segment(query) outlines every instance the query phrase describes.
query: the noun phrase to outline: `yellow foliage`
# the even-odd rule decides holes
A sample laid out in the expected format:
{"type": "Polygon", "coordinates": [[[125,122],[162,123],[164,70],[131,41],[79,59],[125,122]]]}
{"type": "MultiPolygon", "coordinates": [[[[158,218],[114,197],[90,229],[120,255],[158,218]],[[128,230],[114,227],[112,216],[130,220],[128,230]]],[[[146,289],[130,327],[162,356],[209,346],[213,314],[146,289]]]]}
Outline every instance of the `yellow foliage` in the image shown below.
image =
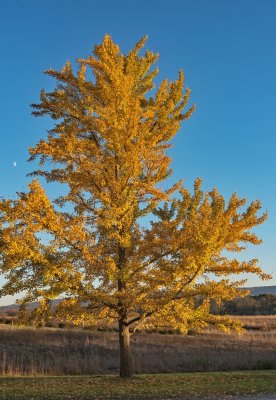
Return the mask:
{"type": "Polygon", "coordinates": [[[52,203],[37,180],[31,182],[28,193],[19,193],[17,200],[4,200],[0,201],[1,257],[1,268],[7,279],[1,293],[8,294],[25,291],[26,296],[23,302],[41,300],[37,315],[51,311],[51,299],[63,298],[58,307],[58,313],[79,322],[90,322],[120,320],[128,327],[133,324],[137,329],[153,326],[173,326],[185,333],[190,325],[198,329],[208,324],[216,324],[223,329],[240,327],[226,318],[212,316],[209,312],[210,300],[229,300],[240,294],[238,287],[241,282],[233,284],[227,277],[233,274],[254,273],[265,279],[270,278],[263,273],[256,260],[245,262],[225,256],[225,251],[240,252],[248,242],[256,245],[261,242],[251,229],[265,221],[267,215],[257,216],[261,206],[258,201],[252,203],[245,209],[246,200],[234,194],[227,204],[217,190],[203,194],[200,179],[195,182],[194,193],[190,193],[180,182],[165,191],[160,185],[171,173],[167,150],[182,121],[190,117],[195,107],[183,111],[189,102],[190,89],[184,89],[184,76],[182,70],[174,83],[164,79],[154,91],[154,79],[159,70],[152,68],[159,56],[147,50],[139,55],[147,39],[143,37],[127,55],[123,55],[117,45],[106,35],[102,43],[95,47],[93,56],[78,60],[79,68],[75,75],[69,61],[60,72],[49,70],[45,72],[58,81],[56,89],[48,93],[42,90],[40,104],[33,104],[35,116],[48,115],[57,122],[46,138],[30,149],[31,160],[39,158],[41,168],[32,175],[45,177],[48,182],[56,182],[67,185],[69,192],[52,203]],[[155,219],[147,228],[142,226],[141,216],[155,219]],[[87,70],[94,75],[94,80],[87,79],[87,70]]]}

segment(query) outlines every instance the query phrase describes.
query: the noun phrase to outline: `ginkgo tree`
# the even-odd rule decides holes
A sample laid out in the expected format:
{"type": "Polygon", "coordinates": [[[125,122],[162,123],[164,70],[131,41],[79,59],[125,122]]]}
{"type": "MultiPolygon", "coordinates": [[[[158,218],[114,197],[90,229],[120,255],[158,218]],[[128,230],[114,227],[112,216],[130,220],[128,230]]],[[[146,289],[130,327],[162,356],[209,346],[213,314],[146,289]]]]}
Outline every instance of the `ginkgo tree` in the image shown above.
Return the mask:
{"type": "Polygon", "coordinates": [[[7,282],[1,289],[1,295],[23,292],[22,307],[32,301],[39,301],[39,305],[32,315],[34,323],[39,323],[40,318],[53,312],[52,300],[59,299],[57,313],[78,323],[118,323],[120,356],[120,375],[128,378],[132,373],[130,334],[137,330],[163,326],[178,328],[183,334],[191,327],[199,329],[211,323],[223,329],[239,328],[239,324],[224,316],[215,316],[210,313],[210,302],[213,298],[218,302],[242,295],[238,288],[244,282],[240,280],[233,283],[231,274],[254,273],[263,279],[270,278],[261,270],[257,260],[241,261],[233,257],[233,252],[241,252],[247,243],[260,244],[260,239],[250,230],[266,220],[266,214],[259,215],[260,201],[246,205],[246,201],[234,194],[227,203],[216,189],[203,194],[200,178],[196,180],[192,194],[180,182],[165,190],[164,182],[171,172],[167,150],[182,121],[190,117],[194,108],[184,111],[189,100],[190,90],[184,88],[184,74],[180,71],[177,81],[163,80],[158,88],[154,88],[154,80],[159,70],[152,68],[159,56],[147,50],[141,55],[146,38],[141,39],[126,56],[107,34],[89,58],[78,60],[78,72],[74,73],[69,61],[60,72],[49,70],[45,73],[57,80],[57,87],[51,92],[42,91],[40,104],[33,104],[35,116],[49,115],[55,122],[53,129],[36,145],[30,149],[30,160],[38,159],[41,167],[32,174],[64,185],[63,195],[51,202],[36,177],[32,182],[27,193],[18,193],[17,199],[3,199],[0,204],[0,263],[7,282]]]}

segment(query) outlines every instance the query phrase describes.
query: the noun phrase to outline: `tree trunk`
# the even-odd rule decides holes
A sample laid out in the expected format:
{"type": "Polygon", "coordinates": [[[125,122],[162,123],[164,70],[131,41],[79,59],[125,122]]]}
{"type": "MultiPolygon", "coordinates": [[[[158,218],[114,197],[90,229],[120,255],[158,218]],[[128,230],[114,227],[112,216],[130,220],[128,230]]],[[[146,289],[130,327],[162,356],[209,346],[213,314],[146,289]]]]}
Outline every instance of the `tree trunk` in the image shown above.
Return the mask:
{"type": "Polygon", "coordinates": [[[124,378],[128,378],[132,376],[133,372],[132,359],[132,357],[130,349],[130,337],[129,328],[125,323],[123,320],[119,319],[119,335],[120,357],[120,377],[124,378]]]}
{"type": "MultiPolygon", "coordinates": [[[[119,315],[118,323],[119,325],[119,337],[120,359],[120,377],[124,378],[128,378],[132,376],[132,359],[130,349],[130,336],[129,327],[127,324],[127,310],[124,299],[126,290],[126,282],[120,277],[118,280],[118,292],[120,295],[118,299],[119,315]]],[[[124,247],[119,246],[118,251],[118,271],[122,272],[125,261],[125,257],[126,251],[124,247]]]]}

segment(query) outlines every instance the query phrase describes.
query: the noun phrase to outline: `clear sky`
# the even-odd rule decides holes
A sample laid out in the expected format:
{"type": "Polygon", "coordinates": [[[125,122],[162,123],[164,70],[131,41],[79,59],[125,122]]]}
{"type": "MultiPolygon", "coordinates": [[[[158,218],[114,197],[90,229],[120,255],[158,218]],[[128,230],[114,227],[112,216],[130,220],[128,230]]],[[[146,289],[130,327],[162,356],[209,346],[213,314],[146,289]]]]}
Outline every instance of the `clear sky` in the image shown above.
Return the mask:
{"type": "Polygon", "coordinates": [[[256,230],[264,242],[261,246],[249,248],[244,258],[259,258],[266,272],[274,273],[274,279],[265,283],[253,277],[249,278],[248,285],[276,285],[276,279],[276,105],[276,1],[272,0],[193,0],[107,0],[103,1],[85,0],[11,0],[1,3],[0,24],[0,83],[1,91],[0,124],[0,196],[14,196],[16,191],[25,190],[28,180],[25,176],[33,167],[27,162],[28,154],[27,148],[37,142],[53,124],[50,120],[37,119],[31,116],[30,103],[38,102],[41,88],[52,89],[55,81],[43,75],[43,70],[50,68],[60,69],[66,61],[88,56],[94,45],[101,42],[105,33],[109,33],[120,46],[123,51],[127,51],[145,34],[149,35],[148,48],[161,54],[158,63],[160,78],[176,79],[180,67],[184,70],[187,85],[192,89],[191,102],[197,104],[197,110],[191,119],[185,123],[175,139],[172,154],[175,180],[183,177],[186,184],[190,189],[196,176],[201,176],[206,190],[216,187],[227,197],[235,191],[251,200],[259,198],[269,214],[269,220],[256,230]]]}

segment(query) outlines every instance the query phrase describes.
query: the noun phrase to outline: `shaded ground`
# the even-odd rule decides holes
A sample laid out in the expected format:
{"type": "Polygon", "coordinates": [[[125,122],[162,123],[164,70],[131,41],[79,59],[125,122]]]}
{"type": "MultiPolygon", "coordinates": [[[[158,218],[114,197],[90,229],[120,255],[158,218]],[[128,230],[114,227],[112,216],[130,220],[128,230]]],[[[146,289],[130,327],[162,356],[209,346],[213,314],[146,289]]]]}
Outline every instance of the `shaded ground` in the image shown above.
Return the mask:
{"type": "MultiPolygon", "coordinates": [[[[230,395],[222,396],[214,396],[206,398],[198,398],[201,400],[214,400],[212,399],[221,400],[276,400],[276,394],[259,394],[255,395],[241,395],[235,396],[230,395]]],[[[181,400],[183,399],[178,399],[181,400]]]]}
{"type": "Polygon", "coordinates": [[[25,400],[29,399],[36,400],[67,400],[71,399],[78,400],[175,400],[193,399],[224,400],[276,400],[276,370],[272,371],[255,371],[173,374],[138,375],[129,380],[123,380],[116,376],[92,376],[32,377],[0,377],[0,400],[25,400]]]}

